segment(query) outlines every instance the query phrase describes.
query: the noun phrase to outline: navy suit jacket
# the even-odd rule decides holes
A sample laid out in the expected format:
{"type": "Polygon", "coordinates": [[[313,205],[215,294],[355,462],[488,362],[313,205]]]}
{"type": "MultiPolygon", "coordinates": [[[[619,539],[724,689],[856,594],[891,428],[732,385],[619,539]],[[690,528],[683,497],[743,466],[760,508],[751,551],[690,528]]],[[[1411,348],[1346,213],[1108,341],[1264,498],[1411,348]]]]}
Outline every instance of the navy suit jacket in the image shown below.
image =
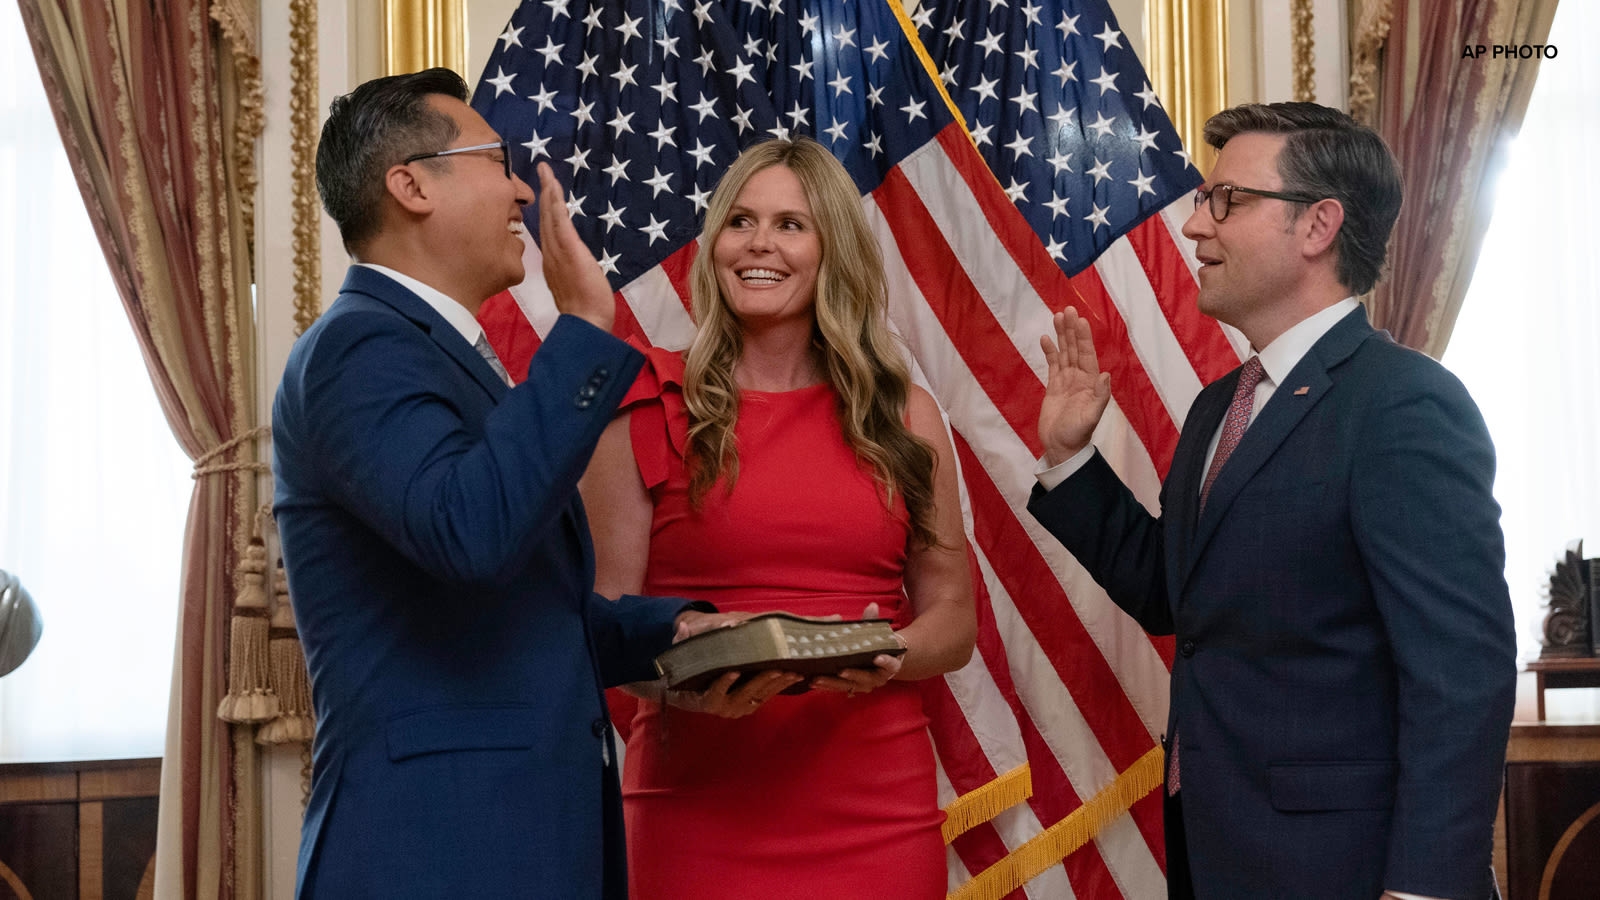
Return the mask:
{"type": "Polygon", "coordinates": [[[626,889],[619,795],[603,687],[655,676],[650,660],[669,644],[682,600],[628,597],[614,603],[594,594],[592,546],[575,486],[601,433],[643,361],[638,352],[578,318],[561,316],[530,365],[527,382],[510,390],[454,328],[417,296],[380,272],[352,266],[337,301],[294,345],[273,409],[275,508],[300,636],[305,646],[318,718],[311,793],[302,832],[297,890],[299,897],[623,897],[626,889]]]}
{"type": "Polygon", "coordinates": [[[1481,416],[1460,383],[1438,364],[1374,331],[1358,307],[1318,341],[1262,408],[1215,481],[1202,515],[1197,504],[1208,447],[1232,399],[1238,370],[1203,389],[1186,418],[1161,495],[1161,518],[1151,517],[1099,456],[1049,493],[1036,489],[1029,509],[1150,634],[1176,634],[1168,734],[1179,734],[1183,817],[1197,898],[1376,899],[1384,888],[1456,900],[1491,896],[1490,848],[1514,697],[1515,644],[1498,507],[1492,496],[1494,452],[1481,416]]]}

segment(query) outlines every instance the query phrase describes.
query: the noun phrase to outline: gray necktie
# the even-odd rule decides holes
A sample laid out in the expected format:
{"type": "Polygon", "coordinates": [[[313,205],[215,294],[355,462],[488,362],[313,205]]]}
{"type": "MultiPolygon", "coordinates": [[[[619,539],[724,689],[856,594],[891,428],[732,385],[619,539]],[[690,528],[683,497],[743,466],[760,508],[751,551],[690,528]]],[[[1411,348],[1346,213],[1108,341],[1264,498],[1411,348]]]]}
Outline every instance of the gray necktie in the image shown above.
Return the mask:
{"type": "Polygon", "coordinates": [[[512,382],[508,372],[489,343],[485,334],[480,333],[473,347],[496,373],[505,384],[511,386],[512,382]]]}

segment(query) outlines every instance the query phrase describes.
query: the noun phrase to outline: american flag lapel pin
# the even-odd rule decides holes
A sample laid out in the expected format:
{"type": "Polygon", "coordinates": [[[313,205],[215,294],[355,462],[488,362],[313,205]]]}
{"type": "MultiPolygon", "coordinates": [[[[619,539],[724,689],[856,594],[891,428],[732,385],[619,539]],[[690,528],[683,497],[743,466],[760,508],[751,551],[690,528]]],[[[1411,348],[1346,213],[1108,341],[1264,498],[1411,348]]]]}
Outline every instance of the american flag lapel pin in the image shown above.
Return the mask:
{"type": "Polygon", "coordinates": [[[1293,392],[1295,396],[1303,396],[1309,393],[1309,386],[1302,386],[1297,389],[1293,392]]]}

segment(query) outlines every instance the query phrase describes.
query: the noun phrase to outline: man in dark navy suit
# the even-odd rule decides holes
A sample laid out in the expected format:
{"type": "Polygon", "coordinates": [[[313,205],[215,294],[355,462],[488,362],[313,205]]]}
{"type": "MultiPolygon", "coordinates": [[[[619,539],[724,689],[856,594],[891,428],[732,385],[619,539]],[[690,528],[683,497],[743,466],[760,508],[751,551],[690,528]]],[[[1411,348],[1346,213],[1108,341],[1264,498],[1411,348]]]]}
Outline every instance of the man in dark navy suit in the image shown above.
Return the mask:
{"type": "Polygon", "coordinates": [[[277,519],[318,715],[311,794],[303,829],[296,894],[302,898],[497,897],[623,898],[626,893],[621,811],[604,686],[655,677],[650,660],[674,639],[721,621],[683,600],[626,596],[613,603],[592,593],[593,550],[575,485],[643,358],[612,334],[613,292],[574,231],[549,168],[542,168],[541,229],[547,280],[562,314],[528,368],[526,381],[514,389],[473,317],[482,300],[523,280],[523,208],[534,194],[511,170],[506,143],[466,104],[467,86],[452,71],[435,69],[372,81],[333,102],[317,153],[318,188],[353,260],[338,299],[293,347],[273,411],[277,519]]]}
{"type": "Polygon", "coordinates": [[[1167,859],[1170,896],[1214,900],[1416,897],[1479,900],[1495,893],[1488,861],[1514,695],[1515,646],[1497,504],[1491,494],[1495,455],[1483,420],[1460,383],[1437,363],[1373,330],[1356,298],[1376,283],[1402,196],[1397,163],[1377,135],[1336,111],[1304,102],[1228,109],[1209,120],[1204,135],[1221,152],[1183,233],[1197,243],[1200,311],[1241,330],[1253,350],[1245,365],[1202,390],[1190,409],[1161,492],[1161,516],[1147,513],[1089,442],[1109,398],[1109,375],[1100,372],[1088,323],[1068,309],[1043,341],[1050,377],[1038,424],[1045,455],[1029,509],[1148,632],[1177,636],[1167,737],[1167,859]]]}

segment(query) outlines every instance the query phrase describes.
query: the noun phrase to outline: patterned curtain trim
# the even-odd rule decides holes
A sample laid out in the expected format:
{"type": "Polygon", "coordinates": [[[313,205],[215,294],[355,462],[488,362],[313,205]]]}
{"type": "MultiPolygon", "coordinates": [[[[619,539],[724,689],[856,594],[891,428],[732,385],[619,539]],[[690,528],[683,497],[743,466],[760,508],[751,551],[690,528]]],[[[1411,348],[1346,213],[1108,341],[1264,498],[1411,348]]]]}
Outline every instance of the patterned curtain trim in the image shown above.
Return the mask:
{"type": "Polygon", "coordinates": [[[197,464],[195,490],[185,531],[179,629],[158,831],[157,892],[165,898],[255,897],[259,863],[256,753],[213,717],[227,669],[228,586],[245,549],[256,492],[253,316],[242,185],[253,182],[254,131],[259,132],[259,102],[251,113],[253,46],[253,8],[240,0],[225,4],[202,0],[20,0],[19,4],[69,157],[162,407],[178,442],[197,464]]]}
{"type": "Polygon", "coordinates": [[[1368,301],[1375,324],[1390,331],[1400,342],[1436,357],[1443,353],[1470,279],[1493,206],[1485,175],[1500,167],[1508,143],[1519,129],[1538,69],[1538,59],[1461,59],[1463,45],[1513,43],[1541,44],[1547,39],[1557,0],[1408,0],[1389,10],[1388,32],[1378,66],[1377,128],[1399,158],[1407,194],[1390,248],[1389,277],[1378,285],[1368,301]]]}
{"type": "Polygon", "coordinates": [[[1393,15],[1392,0],[1367,0],[1361,6],[1352,44],[1349,113],[1360,123],[1370,126],[1376,125],[1377,93],[1380,54],[1388,36],[1393,15]]]}

